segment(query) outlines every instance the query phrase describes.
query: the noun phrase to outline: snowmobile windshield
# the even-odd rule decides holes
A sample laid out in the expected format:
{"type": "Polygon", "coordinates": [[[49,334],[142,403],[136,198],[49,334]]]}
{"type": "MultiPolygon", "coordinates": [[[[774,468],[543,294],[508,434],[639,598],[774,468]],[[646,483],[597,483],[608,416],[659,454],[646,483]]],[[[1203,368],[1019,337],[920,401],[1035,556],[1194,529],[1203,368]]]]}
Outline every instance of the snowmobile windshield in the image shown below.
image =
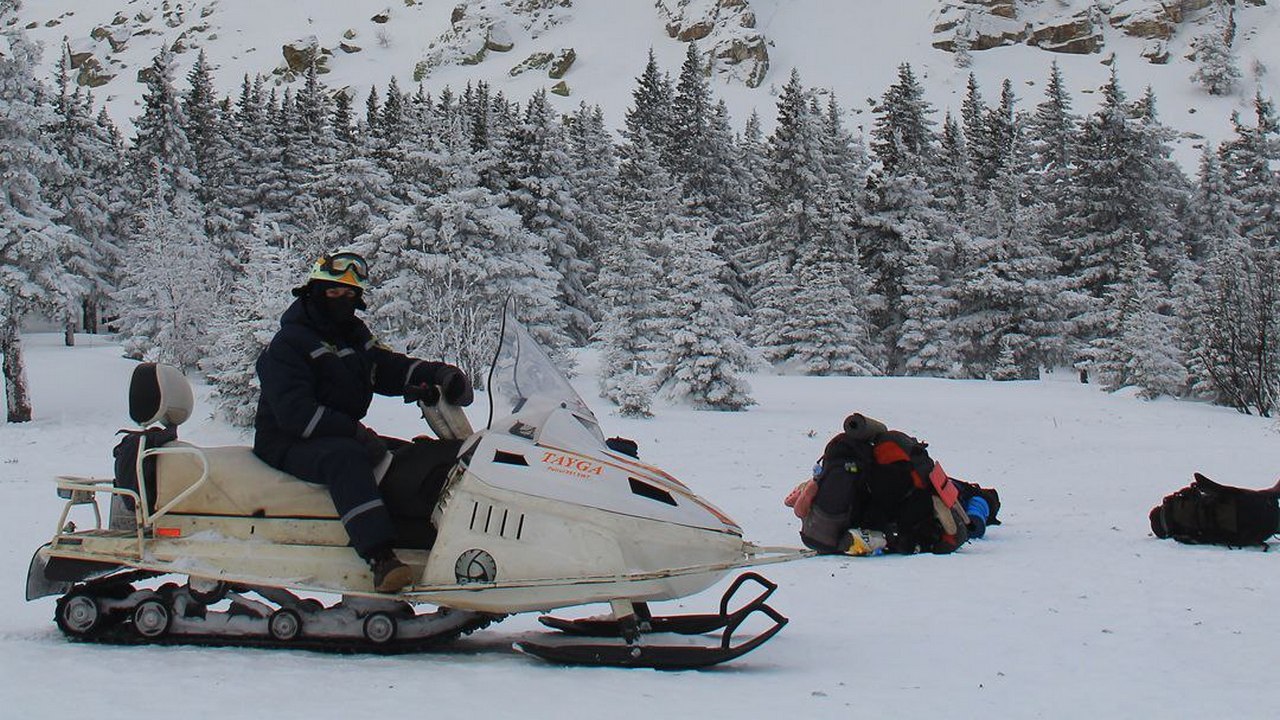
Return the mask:
{"type": "Polygon", "coordinates": [[[594,435],[603,443],[604,439],[595,416],[526,327],[517,320],[509,306],[504,312],[500,342],[489,376],[490,412],[488,427],[493,428],[494,419],[517,413],[524,414],[549,411],[559,408],[567,409],[594,435]]]}

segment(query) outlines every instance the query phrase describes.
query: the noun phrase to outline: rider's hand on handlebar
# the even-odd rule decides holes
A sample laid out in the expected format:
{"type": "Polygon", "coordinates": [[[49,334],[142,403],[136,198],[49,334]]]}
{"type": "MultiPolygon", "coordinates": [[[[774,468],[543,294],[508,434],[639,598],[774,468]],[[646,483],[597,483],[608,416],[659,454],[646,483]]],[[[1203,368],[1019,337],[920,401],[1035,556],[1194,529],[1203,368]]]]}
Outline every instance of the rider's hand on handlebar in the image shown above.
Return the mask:
{"type": "Polygon", "coordinates": [[[445,401],[459,407],[469,406],[475,400],[471,384],[465,372],[455,367],[450,366],[440,372],[438,380],[445,401]]]}
{"type": "Polygon", "coordinates": [[[433,384],[423,383],[422,384],[410,385],[406,387],[404,394],[404,399],[405,403],[412,403],[420,401],[427,405],[434,405],[440,400],[440,391],[439,387],[433,384]]]}

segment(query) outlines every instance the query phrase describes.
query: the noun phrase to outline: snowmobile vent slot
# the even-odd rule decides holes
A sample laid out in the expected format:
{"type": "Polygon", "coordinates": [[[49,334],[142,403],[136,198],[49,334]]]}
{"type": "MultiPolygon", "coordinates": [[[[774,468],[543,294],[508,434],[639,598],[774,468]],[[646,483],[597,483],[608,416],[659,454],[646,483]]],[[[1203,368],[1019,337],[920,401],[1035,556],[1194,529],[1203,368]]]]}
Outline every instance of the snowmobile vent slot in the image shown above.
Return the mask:
{"type": "Polygon", "coordinates": [[[673,506],[677,506],[677,503],[671,494],[664,490],[644,482],[633,477],[628,478],[631,490],[634,494],[673,506]]]}
{"type": "Polygon", "coordinates": [[[528,462],[523,455],[498,450],[495,451],[494,462],[497,463],[521,466],[528,466],[528,462]]]}
{"type": "Polygon", "coordinates": [[[512,532],[516,540],[521,539],[524,524],[525,514],[514,512],[509,509],[500,508],[492,505],[482,506],[477,501],[473,506],[469,529],[486,534],[495,534],[500,537],[507,538],[508,531],[512,532]]]}

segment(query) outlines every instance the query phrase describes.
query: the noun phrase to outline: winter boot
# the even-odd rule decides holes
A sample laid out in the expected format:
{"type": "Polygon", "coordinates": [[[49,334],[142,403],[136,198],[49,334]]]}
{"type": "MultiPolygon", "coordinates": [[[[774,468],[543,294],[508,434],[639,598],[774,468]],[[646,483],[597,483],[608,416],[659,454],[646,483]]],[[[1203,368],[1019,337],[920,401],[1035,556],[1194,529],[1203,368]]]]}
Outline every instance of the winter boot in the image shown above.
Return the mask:
{"type": "Polygon", "coordinates": [[[387,550],[378,554],[369,561],[373,576],[373,583],[375,592],[390,593],[395,593],[412,584],[414,580],[413,570],[407,565],[400,561],[392,551],[387,550]]]}

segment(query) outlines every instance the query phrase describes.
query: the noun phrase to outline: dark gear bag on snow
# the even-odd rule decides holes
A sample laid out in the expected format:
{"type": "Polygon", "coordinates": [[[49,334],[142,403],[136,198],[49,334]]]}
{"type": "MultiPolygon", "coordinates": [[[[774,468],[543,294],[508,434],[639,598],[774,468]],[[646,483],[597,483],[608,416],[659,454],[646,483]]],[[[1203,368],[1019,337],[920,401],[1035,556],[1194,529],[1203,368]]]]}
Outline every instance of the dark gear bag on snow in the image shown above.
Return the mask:
{"type": "Polygon", "coordinates": [[[816,482],[818,486],[810,511],[804,519],[801,536],[806,545],[822,552],[844,552],[848,544],[847,531],[852,527],[885,533],[888,552],[907,554],[917,552],[950,553],[968,540],[968,518],[959,500],[959,490],[929,456],[925,444],[901,432],[888,430],[883,423],[856,413],[845,419],[842,433],[833,438],[826,447],[816,482]]]}
{"type": "Polygon", "coordinates": [[[1152,531],[1159,538],[1171,538],[1187,544],[1216,544],[1237,547],[1261,545],[1265,548],[1267,539],[1275,533],[1280,522],[1280,483],[1266,490],[1250,490],[1220,484],[1196,472],[1192,484],[1166,497],[1149,515],[1152,531]]]}
{"type": "MultiPolygon", "coordinates": [[[[139,454],[146,450],[160,447],[177,439],[177,427],[166,426],[135,430],[122,429],[116,433],[124,436],[113,449],[114,463],[114,487],[139,492],[139,480],[137,473],[139,454]]],[[[156,486],[156,458],[148,457],[143,462],[143,471],[148,511],[154,511],[157,491],[156,486]]],[[[120,496],[122,502],[127,510],[131,512],[135,509],[134,500],[129,496],[120,496]]]]}

